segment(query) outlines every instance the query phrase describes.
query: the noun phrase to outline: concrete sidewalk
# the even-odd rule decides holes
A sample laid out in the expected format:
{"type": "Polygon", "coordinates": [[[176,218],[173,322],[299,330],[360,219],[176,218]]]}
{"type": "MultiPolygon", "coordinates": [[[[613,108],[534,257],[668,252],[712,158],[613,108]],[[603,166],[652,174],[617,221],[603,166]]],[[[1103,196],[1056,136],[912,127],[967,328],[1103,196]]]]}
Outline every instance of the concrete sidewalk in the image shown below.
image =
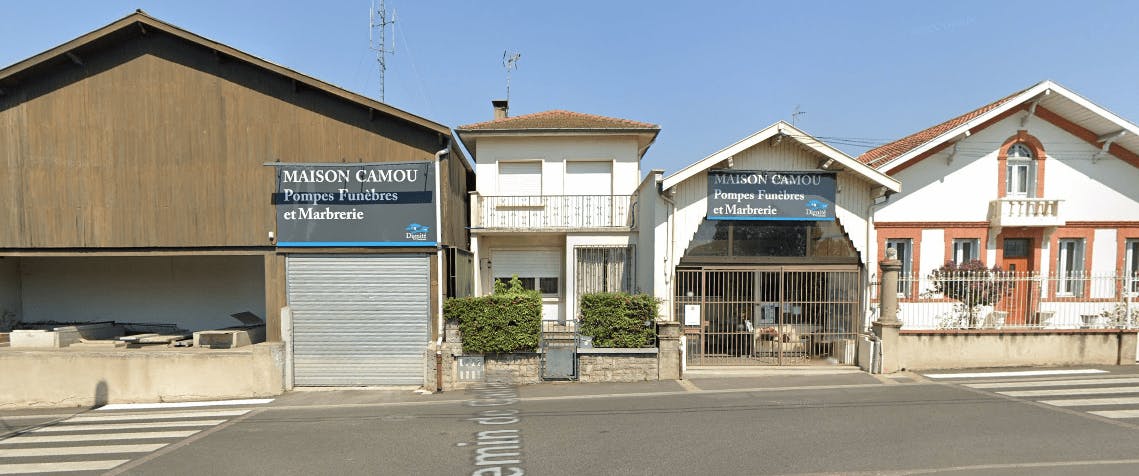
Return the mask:
{"type": "MultiPolygon", "coordinates": [[[[809,367],[755,368],[690,368],[684,380],[610,383],[585,383],[569,381],[553,381],[514,387],[519,399],[586,398],[632,396],[710,391],[719,391],[860,385],[896,383],[887,378],[872,376],[853,367],[809,367]]],[[[297,389],[279,397],[268,407],[389,405],[432,403],[453,403],[473,399],[473,390],[458,390],[427,394],[412,387],[376,387],[372,388],[355,388],[297,389]]]]}

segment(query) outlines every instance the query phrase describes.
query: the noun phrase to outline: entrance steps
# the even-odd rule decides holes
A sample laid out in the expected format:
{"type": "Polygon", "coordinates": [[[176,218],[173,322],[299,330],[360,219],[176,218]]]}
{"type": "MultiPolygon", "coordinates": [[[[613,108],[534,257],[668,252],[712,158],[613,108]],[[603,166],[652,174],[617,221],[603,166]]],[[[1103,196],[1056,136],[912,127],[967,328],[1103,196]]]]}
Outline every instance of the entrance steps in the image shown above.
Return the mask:
{"type": "Polygon", "coordinates": [[[695,378],[753,377],[766,376],[817,375],[856,374],[865,373],[859,367],[843,365],[803,365],[801,366],[688,366],[683,375],[684,379],[695,378]]]}

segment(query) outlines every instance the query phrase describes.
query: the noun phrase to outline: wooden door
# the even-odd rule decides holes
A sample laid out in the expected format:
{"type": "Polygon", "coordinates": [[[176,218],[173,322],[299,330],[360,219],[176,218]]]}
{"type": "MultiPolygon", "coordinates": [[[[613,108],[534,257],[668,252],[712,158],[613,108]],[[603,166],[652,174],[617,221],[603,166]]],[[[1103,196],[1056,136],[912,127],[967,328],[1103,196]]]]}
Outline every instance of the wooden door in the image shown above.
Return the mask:
{"type": "Polygon", "coordinates": [[[1004,238],[1002,246],[1003,250],[1002,257],[999,266],[1013,277],[1011,288],[1006,296],[997,303],[995,310],[1007,312],[1006,324],[1024,324],[1029,322],[1029,317],[1033,308],[1031,300],[1033,295],[1029,279],[1020,279],[1030,275],[1034,271],[1032,258],[1033,242],[1032,238],[1004,238]]]}

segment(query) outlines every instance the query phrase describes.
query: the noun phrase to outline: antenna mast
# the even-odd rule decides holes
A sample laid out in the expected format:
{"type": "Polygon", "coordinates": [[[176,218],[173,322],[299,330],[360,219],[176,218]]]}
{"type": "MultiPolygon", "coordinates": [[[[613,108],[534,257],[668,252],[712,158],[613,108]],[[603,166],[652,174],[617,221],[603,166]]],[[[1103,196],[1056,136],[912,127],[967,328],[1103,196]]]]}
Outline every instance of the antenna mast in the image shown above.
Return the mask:
{"type": "Polygon", "coordinates": [[[797,127],[798,116],[806,114],[806,111],[801,111],[799,105],[796,105],[794,110],[792,114],[791,113],[792,119],[792,125],[797,127]]]}
{"type": "Polygon", "coordinates": [[[504,49],[503,58],[503,65],[506,70],[506,98],[508,102],[510,98],[510,87],[511,71],[517,69],[517,64],[521,56],[521,54],[517,52],[509,52],[504,49]]]}
{"type": "Polygon", "coordinates": [[[386,48],[387,25],[392,25],[394,44],[394,35],[395,11],[393,10],[390,18],[388,17],[385,5],[385,0],[379,0],[378,9],[375,0],[373,0],[369,15],[370,21],[370,28],[369,35],[370,49],[377,52],[377,60],[379,64],[380,93],[379,98],[381,102],[385,100],[385,89],[386,55],[390,53],[394,55],[395,51],[394,45],[390,51],[386,48]]]}

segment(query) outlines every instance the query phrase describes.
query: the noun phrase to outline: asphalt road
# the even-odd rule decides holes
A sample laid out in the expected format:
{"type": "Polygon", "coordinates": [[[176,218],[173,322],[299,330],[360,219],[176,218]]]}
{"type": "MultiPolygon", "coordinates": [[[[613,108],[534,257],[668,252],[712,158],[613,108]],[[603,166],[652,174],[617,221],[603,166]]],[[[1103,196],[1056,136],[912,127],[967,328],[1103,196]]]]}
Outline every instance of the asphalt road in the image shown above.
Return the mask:
{"type": "Polygon", "coordinates": [[[1110,374],[1017,379],[997,378],[935,381],[916,376],[883,380],[862,374],[806,377],[770,377],[747,379],[695,379],[682,383],[645,384],[639,387],[570,385],[518,388],[492,387],[419,400],[378,401],[365,392],[287,398],[220,418],[225,421],[150,452],[135,454],[106,474],[622,474],[1139,474],[1139,418],[1105,417],[1092,412],[1117,406],[1057,406],[1054,395],[1015,397],[1017,385],[1057,392],[1067,388],[1127,397],[1127,386],[1112,381],[1130,376],[1110,374]]]}

